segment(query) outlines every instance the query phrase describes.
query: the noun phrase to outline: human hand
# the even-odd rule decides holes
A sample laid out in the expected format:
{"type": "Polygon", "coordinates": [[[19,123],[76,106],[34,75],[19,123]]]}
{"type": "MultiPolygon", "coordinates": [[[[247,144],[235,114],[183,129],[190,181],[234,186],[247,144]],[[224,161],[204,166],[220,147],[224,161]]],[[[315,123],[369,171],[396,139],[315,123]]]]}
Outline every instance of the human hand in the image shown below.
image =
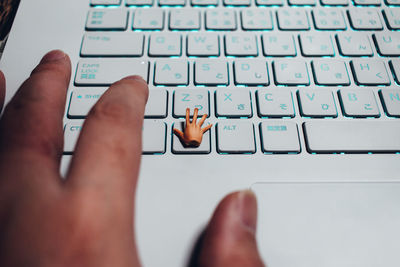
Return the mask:
{"type": "MultiPolygon", "coordinates": [[[[97,266],[139,267],[140,262],[136,247],[134,231],[134,198],[140,163],[142,126],[148,90],[145,81],[137,77],[128,77],[112,85],[89,113],[79,138],[66,180],[62,180],[59,174],[60,162],[63,150],[63,115],[71,71],[71,64],[67,55],[58,50],[46,55],[24,83],[6,108],[0,123],[0,266],[53,266],[97,266]]],[[[229,195],[219,205],[206,230],[199,251],[191,264],[204,267],[219,266],[263,266],[257,251],[255,236],[257,210],[255,196],[247,190],[229,195]]],[[[5,85],[4,77],[0,71],[0,109],[4,99],[5,85]]]]}

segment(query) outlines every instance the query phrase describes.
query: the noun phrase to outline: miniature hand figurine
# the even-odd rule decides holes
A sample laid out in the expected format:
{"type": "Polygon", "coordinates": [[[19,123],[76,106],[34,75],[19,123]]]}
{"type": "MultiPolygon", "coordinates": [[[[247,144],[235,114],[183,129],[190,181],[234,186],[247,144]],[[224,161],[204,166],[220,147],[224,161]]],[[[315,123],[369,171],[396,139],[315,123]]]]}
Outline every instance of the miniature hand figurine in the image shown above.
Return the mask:
{"type": "Polygon", "coordinates": [[[179,137],[182,143],[188,147],[199,147],[202,141],[203,134],[209,130],[212,126],[212,124],[209,125],[202,129],[201,128],[208,114],[204,114],[201,119],[199,123],[197,125],[198,108],[195,108],[194,111],[192,122],[190,122],[190,110],[188,107],[186,110],[186,124],[185,128],[183,132],[179,130],[174,128],[173,130],[175,134],[179,137]]]}

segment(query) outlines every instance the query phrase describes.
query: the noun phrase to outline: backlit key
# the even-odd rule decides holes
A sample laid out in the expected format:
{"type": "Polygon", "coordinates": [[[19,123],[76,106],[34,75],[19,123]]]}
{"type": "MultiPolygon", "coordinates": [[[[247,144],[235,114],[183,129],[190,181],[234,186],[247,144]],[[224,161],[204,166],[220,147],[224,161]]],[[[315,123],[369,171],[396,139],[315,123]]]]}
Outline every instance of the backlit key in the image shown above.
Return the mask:
{"type": "Polygon", "coordinates": [[[300,153],[300,145],[297,124],[293,122],[285,121],[269,121],[267,122],[262,122],[260,125],[260,132],[262,144],[262,149],[264,153],[300,153]]]}
{"type": "Polygon", "coordinates": [[[339,93],[343,108],[343,112],[346,116],[355,117],[379,117],[380,113],[376,101],[373,91],[368,89],[360,90],[342,89],[339,93]]]}
{"type": "Polygon", "coordinates": [[[142,148],[143,154],[161,154],[165,153],[166,141],[166,125],[164,122],[155,120],[144,120],[143,125],[142,144],[142,148]]]}
{"type": "Polygon", "coordinates": [[[254,128],[253,124],[249,121],[241,120],[222,120],[218,122],[216,127],[217,131],[217,148],[219,153],[239,154],[248,153],[255,153],[256,149],[255,147],[254,132],[254,128]]]}
{"type": "Polygon", "coordinates": [[[128,12],[124,10],[120,9],[102,8],[95,8],[90,10],[88,14],[86,26],[86,30],[126,30],[127,24],[128,12]]]}

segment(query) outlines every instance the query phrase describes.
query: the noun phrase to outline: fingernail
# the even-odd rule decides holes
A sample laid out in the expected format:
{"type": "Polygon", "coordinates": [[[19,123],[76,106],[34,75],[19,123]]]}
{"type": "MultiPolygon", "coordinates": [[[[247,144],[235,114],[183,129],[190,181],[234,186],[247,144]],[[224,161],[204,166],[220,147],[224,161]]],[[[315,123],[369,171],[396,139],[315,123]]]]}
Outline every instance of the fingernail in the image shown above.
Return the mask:
{"type": "Polygon", "coordinates": [[[63,51],[59,50],[54,50],[48,53],[42,58],[41,63],[46,63],[56,61],[58,61],[66,58],[66,54],[63,51]]]}
{"type": "Polygon", "coordinates": [[[257,225],[257,202],[255,194],[250,190],[244,190],[239,193],[238,197],[240,213],[240,218],[242,223],[245,228],[255,233],[257,225]]]}

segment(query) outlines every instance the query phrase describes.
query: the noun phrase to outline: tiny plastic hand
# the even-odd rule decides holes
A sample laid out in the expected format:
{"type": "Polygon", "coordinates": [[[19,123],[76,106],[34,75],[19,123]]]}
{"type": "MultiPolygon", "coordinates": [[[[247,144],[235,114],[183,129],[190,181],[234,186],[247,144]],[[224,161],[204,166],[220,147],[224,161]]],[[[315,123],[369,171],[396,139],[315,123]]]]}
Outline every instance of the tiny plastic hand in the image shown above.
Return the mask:
{"type": "Polygon", "coordinates": [[[189,147],[199,147],[202,141],[203,134],[209,130],[212,126],[212,124],[209,125],[202,129],[202,126],[208,114],[204,114],[201,119],[199,123],[197,125],[198,109],[199,108],[195,108],[193,118],[191,123],[190,120],[190,110],[188,107],[186,110],[186,124],[185,128],[183,132],[175,128],[173,129],[174,133],[178,136],[183,144],[189,147]]]}

